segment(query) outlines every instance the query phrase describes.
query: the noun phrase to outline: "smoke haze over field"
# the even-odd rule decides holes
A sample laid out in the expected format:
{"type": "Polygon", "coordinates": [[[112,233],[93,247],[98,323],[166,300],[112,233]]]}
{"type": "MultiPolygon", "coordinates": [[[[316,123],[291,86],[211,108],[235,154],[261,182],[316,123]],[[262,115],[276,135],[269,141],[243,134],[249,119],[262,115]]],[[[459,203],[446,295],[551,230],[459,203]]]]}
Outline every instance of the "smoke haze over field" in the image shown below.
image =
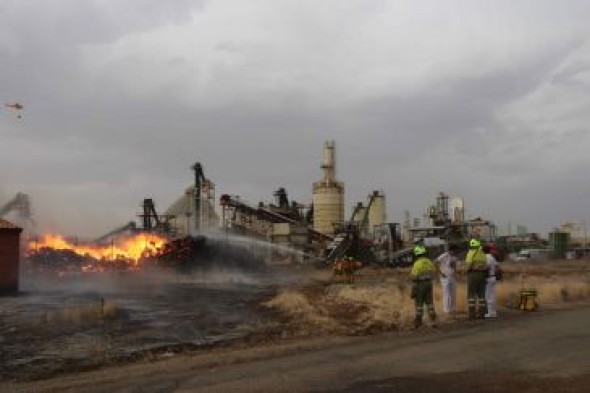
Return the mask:
{"type": "Polygon", "coordinates": [[[295,201],[310,202],[312,182],[319,179],[323,140],[336,140],[339,180],[345,182],[348,209],[373,189],[383,189],[388,197],[389,221],[402,221],[404,209],[419,216],[440,190],[465,198],[468,218],[480,215],[495,221],[525,224],[533,231],[546,231],[565,220],[590,220],[586,204],[590,194],[584,174],[589,165],[590,83],[590,3],[586,1],[388,1],[384,0],[280,1],[176,1],[132,0],[121,2],[58,0],[3,1],[0,6],[1,103],[19,102],[25,105],[21,120],[4,107],[0,119],[0,206],[18,191],[30,194],[40,229],[90,236],[101,234],[134,218],[144,197],[154,198],[160,210],[172,203],[192,180],[191,164],[202,161],[206,176],[217,184],[217,193],[239,194],[246,201],[270,200],[273,190],[283,185],[295,201]]]}

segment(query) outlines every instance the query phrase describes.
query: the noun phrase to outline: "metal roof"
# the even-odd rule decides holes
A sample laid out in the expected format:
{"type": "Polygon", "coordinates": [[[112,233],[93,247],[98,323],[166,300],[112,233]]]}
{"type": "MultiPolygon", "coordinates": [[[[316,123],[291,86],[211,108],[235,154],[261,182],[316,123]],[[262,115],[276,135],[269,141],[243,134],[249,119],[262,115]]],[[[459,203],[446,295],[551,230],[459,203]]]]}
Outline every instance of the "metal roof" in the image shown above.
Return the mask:
{"type": "Polygon", "coordinates": [[[0,229],[21,229],[20,227],[12,223],[1,218],[0,219],[0,229]]]}

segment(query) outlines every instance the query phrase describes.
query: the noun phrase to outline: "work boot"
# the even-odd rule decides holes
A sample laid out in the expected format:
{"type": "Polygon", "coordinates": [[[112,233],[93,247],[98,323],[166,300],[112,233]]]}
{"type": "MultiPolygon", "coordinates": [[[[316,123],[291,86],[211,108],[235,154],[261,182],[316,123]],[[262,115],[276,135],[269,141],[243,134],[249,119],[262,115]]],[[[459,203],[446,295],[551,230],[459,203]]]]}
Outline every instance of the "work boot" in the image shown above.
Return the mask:
{"type": "Polygon", "coordinates": [[[436,324],[437,316],[433,305],[429,305],[428,307],[429,315],[432,325],[432,327],[436,327],[436,324]]]}
{"type": "Polygon", "coordinates": [[[469,320],[473,320],[476,319],[475,308],[475,301],[469,300],[468,303],[468,318],[469,320]]]}
{"type": "Polygon", "coordinates": [[[436,315],[432,316],[431,317],[431,326],[432,328],[436,328],[437,326],[436,319],[436,315]]]}
{"type": "Polygon", "coordinates": [[[418,316],[417,314],[414,320],[414,329],[418,329],[422,324],[422,315],[418,316]]]}
{"type": "Polygon", "coordinates": [[[486,314],[487,314],[487,305],[485,301],[486,300],[478,300],[478,311],[477,315],[478,319],[484,319],[486,314]]]}

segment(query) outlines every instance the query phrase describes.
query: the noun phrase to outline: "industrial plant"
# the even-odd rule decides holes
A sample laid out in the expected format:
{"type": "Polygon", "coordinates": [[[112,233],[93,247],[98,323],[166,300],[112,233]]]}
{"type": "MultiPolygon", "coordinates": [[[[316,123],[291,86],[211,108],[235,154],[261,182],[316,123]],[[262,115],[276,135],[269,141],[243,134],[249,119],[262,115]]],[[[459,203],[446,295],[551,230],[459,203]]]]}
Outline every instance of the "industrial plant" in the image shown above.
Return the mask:
{"type": "MultiPolygon", "coordinates": [[[[334,141],[325,141],[319,163],[322,177],[311,184],[311,200],[301,202],[290,199],[286,188],[278,187],[273,193],[273,203],[248,204],[237,195],[226,192],[217,197],[215,182],[205,176],[204,166],[199,161],[192,166],[194,179],[168,207],[158,211],[154,199],[144,197],[139,216],[94,239],[95,244],[108,244],[121,237],[142,233],[156,234],[171,241],[196,236],[209,236],[217,238],[231,235],[276,245],[268,248],[263,257],[269,264],[276,260],[327,265],[340,257],[350,257],[365,263],[391,267],[407,265],[411,259],[411,247],[418,242],[439,251],[451,244],[463,245],[470,237],[477,237],[491,243],[496,243],[507,253],[517,254],[522,250],[544,248],[555,257],[579,257],[585,253],[586,243],[585,226],[578,222],[565,223],[546,241],[536,234],[524,233],[500,235],[494,222],[480,216],[467,218],[464,198],[457,196],[452,197],[444,192],[439,192],[431,205],[425,207],[423,215],[413,218],[406,209],[403,219],[396,222],[387,220],[387,199],[383,190],[367,190],[367,199],[354,204],[350,212],[346,212],[345,199],[346,183],[337,179],[336,145],[334,141]]],[[[31,201],[27,194],[20,192],[0,207],[0,216],[15,227],[25,229],[22,236],[30,245],[30,239],[39,237],[32,214],[31,201]]]]}
{"type": "MultiPolygon", "coordinates": [[[[191,166],[192,174],[170,203],[139,195],[140,212],[114,224],[113,229],[91,239],[38,232],[33,210],[34,199],[21,192],[0,206],[0,291],[2,306],[0,336],[3,340],[0,379],[13,380],[50,378],[57,372],[71,372],[144,359],[150,359],[241,342],[267,342],[284,338],[329,334],[362,335],[409,327],[406,312],[411,302],[409,273],[416,249],[424,249],[432,258],[451,248],[465,252],[470,239],[476,237],[491,247],[498,260],[530,261],[553,258],[560,260],[555,265],[569,265],[562,260],[583,257],[586,253],[586,233],[584,223],[566,222],[545,238],[533,233],[500,234],[494,222],[487,217],[467,215],[465,199],[439,191],[416,217],[405,211],[401,220],[390,219],[387,194],[381,189],[365,189],[366,197],[347,208],[345,173],[337,175],[336,142],[327,140],[318,152],[318,180],[309,179],[310,197],[303,201],[291,199],[287,189],[280,185],[266,193],[273,196],[271,202],[248,203],[230,190],[217,191],[215,181],[207,176],[207,167],[199,161],[191,166]]],[[[536,289],[523,290],[523,279],[508,268],[511,285],[520,289],[501,301],[509,307],[520,292],[536,297],[536,289]]],[[[570,299],[578,295],[565,280],[560,291],[570,299]]],[[[575,288],[586,288],[577,279],[570,278],[575,288]]]]}

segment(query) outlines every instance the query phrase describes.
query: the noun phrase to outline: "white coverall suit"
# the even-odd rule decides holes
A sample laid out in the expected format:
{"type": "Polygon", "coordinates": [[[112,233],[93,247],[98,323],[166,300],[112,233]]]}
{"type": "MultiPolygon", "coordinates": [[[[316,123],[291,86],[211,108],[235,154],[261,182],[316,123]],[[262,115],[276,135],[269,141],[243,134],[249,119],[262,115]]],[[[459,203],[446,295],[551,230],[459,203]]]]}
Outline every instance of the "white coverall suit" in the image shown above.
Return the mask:
{"type": "Polygon", "coordinates": [[[436,263],[438,264],[441,274],[440,279],[442,290],[442,304],[444,313],[451,313],[455,312],[456,306],[456,290],[455,271],[457,258],[449,252],[445,252],[436,259],[436,263]]]}
{"type": "Polygon", "coordinates": [[[487,313],[484,317],[489,318],[497,317],[496,300],[496,283],[497,281],[495,276],[496,268],[498,265],[498,263],[492,254],[486,254],[486,260],[489,270],[488,278],[487,279],[485,296],[487,305],[487,313]]]}

